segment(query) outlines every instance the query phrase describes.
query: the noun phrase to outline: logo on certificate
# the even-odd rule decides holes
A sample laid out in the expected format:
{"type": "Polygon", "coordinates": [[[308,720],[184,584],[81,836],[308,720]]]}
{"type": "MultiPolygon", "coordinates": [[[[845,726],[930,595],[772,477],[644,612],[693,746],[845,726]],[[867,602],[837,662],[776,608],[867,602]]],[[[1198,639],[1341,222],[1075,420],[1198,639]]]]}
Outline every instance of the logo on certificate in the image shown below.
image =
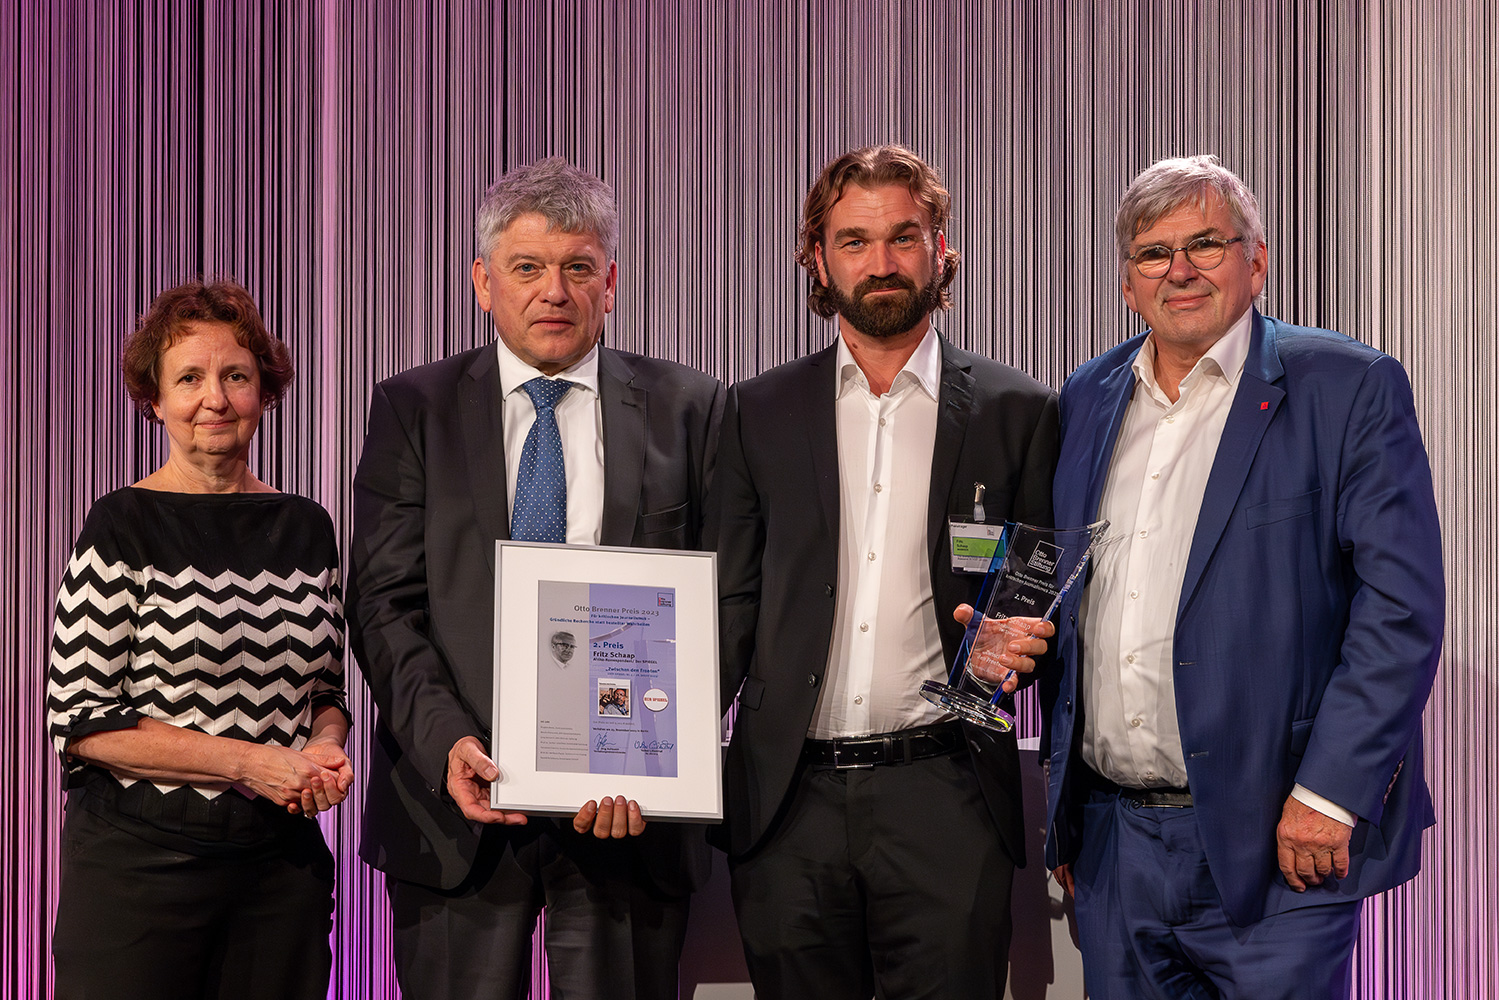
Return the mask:
{"type": "Polygon", "coordinates": [[[668,706],[669,700],[666,692],[658,688],[652,688],[644,693],[641,697],[641,704],[647,709],[654,712],[662,711],[668,706]]]}

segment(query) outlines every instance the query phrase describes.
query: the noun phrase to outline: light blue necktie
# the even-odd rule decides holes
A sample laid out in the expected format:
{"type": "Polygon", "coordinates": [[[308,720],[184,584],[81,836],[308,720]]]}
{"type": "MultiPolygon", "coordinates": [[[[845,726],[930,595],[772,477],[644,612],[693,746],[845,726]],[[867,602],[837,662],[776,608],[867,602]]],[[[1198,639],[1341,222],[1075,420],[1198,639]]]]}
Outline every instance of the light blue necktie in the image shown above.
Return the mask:
{"type": "Polygon", "coordinates": [[[531,399],[536,411],[536,418],[525,439],[518,473],[510,536],[515,541],[566,542],[566,482],[562,446],[554,409],[556,404],[573,385],[571,381],[537,377],[520,386],[531,399]]]}

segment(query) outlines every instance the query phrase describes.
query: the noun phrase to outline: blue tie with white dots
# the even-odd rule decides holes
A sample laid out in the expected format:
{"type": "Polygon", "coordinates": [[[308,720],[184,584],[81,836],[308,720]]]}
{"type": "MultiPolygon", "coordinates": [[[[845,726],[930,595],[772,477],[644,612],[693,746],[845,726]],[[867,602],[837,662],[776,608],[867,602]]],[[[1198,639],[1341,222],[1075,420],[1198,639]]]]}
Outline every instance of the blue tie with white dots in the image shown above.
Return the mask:
{"type": "Polygon", "coordinates": [[[573,385],[571,381],[537,377],[520,386],[531,399],[536,411],[536,418],[525,439],[518,474],[510,535],[515,541],[566,542],[566,482],[562,446],[554,409],[556,404],[573,385]]]}

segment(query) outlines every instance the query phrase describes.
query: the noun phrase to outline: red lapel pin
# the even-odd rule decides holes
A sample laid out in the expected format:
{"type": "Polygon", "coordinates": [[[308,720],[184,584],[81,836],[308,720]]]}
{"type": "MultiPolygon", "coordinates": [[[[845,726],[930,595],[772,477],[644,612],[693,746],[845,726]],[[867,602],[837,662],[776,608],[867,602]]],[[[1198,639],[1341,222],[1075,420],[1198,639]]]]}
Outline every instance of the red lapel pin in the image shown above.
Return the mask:
{"type": "Polygon", "coordinates": [[[1260,410],[1268,410],[1269,405],[1268,401],[1265,401],[1260,404],[1260,410]]]}

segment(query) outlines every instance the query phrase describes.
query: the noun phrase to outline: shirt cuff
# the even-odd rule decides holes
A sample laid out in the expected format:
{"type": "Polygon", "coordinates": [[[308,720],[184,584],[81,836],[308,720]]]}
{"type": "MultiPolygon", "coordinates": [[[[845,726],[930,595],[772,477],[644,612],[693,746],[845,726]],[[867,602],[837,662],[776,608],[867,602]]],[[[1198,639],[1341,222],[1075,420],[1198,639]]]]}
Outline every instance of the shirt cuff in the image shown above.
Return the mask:
{"type": "Polygon", "coordinates": [[[1306,788],[1298,783],[1293,788],[1291,795],[1303,804],[1320,813],[1351,827],[1356,825],[1357,820],[1356,814],[1336,804],[1324,797],[1306,788]]]}

